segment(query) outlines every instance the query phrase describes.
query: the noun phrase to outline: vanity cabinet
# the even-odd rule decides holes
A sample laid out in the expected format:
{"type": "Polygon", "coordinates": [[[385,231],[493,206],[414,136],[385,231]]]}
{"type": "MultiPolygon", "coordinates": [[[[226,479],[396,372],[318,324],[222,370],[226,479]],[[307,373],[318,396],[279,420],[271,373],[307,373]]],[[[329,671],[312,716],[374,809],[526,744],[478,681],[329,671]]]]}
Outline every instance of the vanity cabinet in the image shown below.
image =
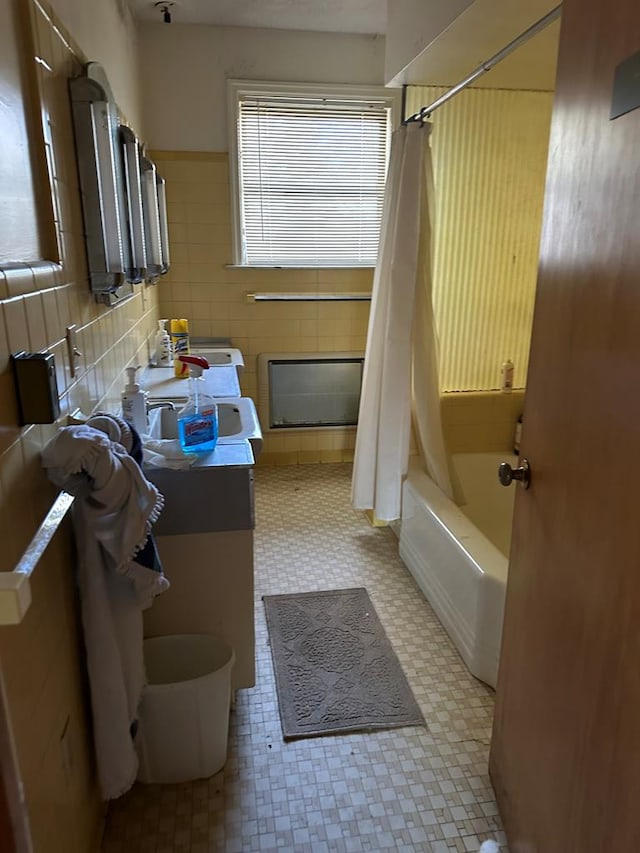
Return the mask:
{"type": "Polygon", "coordinates": [[[252,467],[241,465],[240,454],[254,462],[248,443],[232,447],[231,455],[225,448],[218,447],[188,470],[150,469],[144,473],[156,485],[165,497],[165,506],[153,530],[165,574],[172,586],[156,598],[144,616],[145,637],[187,633],[210,633],[223,639],[233,647],[236,658],[231,680],[233,689],[253,686],[255,682],[254,579],[253,567],[254,480],[252,467]],[[207,464],[216,454],[221,465],[207,464]]]}
{"type": "MultiPolygon", "coordinates": [[[[153,530],[164,571],[171,585],[169,589],[156,598],[144,615],[145,637],[190,633],[214,634],[229,643],[236,653],[231,678],[232,689],[250,687],[255,684],[254,574],[253,546],[254,514],[254,455],[260,452],[262,436],[254,404],[247,398],[240,398],[237,357],[235,362],[214,361],[204,375],[208,393],[227,406],[237,399],[237,406],[232,408],[236,419],[222,431],[214,451],[198,455],[190,468],[180,470],[145,467],[145,474],[164,496],[165,506],[153,530]]],[[[170,401],[179,405],[186,395],[188,386],[184,379],[176,379],[171,368],[149,368],[142,377],[151,402],[170,401]]]]}

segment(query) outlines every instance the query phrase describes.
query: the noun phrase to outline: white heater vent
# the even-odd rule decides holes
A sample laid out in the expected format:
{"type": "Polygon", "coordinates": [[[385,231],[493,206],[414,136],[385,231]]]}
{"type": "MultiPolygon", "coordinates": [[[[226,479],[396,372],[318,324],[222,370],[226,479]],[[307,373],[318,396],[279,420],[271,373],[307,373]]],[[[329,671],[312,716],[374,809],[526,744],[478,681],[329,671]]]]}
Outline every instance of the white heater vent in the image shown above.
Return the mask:
{"type": "Polygon", "coordinates": [[[268,430],[335,428],[353,427],[357,424],[364,359],[362,352],[324,352],[320,353],[266,353],[258,356],[258,379],[261,420],[268,430]]]}

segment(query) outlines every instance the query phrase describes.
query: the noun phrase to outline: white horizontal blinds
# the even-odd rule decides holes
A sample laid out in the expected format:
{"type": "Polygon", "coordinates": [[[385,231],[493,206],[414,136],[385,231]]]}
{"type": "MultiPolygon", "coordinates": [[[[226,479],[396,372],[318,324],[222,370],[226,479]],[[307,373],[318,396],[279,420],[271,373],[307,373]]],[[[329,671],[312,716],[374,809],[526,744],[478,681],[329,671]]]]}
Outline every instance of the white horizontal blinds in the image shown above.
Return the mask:
{"type": "Polygon", "coordinates": [[[388,109],[383,103],[339,102],[322,100],[258,99],[241,99],[239,106],[239,169],[242,219],[243,263],[251,265],[300,266],[374,266],[377,257],[390,134],[388,109]]]}

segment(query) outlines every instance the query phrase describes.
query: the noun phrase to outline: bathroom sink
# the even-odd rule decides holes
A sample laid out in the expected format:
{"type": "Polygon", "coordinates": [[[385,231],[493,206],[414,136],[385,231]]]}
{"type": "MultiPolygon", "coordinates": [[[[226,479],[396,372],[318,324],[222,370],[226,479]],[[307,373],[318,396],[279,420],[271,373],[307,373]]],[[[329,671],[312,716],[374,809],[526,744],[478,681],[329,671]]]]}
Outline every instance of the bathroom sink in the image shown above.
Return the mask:
{"type": "MultiPolygon", "coordinates": [[[[149,366],[144,371],[140,380],[140,384],[147,393],[150,402],[171,401],[177,404],[186,402],[189,391],[189,385],[187,379],[176,377],[173,367],[164,367],[158,368],[149,366]]],[[[203,372],[203,379],[206,393],[216,398],[225,398],[240,397],[240,388],[237,365],[230,363],[224,364],[220,363],[203,372]]]]}
{"type": "Polygon", "coordinates": [[[231,365],[235,366],[238,373],[242,372],[244,365],[244,361],[240,350],[233,348],[221,348],[195,344],[190,347],[191,354],[205,357],[211,367],[223,365],[231,365]]]}
{"type": "MultiPolygon", "coordinates": [[[[248,440],[251,445],[256,460],[261,452],[263,442],[261,429],[253,400],[247,396],[236,398],[216,398],[218,409],[218,427],[219,431],[218,444],[225,444],[248,440]]],[[[167,407],[152,409],[149,413],[149,434],[156,439],[178,439],[177,418],[178,406],[175,411],[167,407]]]]}

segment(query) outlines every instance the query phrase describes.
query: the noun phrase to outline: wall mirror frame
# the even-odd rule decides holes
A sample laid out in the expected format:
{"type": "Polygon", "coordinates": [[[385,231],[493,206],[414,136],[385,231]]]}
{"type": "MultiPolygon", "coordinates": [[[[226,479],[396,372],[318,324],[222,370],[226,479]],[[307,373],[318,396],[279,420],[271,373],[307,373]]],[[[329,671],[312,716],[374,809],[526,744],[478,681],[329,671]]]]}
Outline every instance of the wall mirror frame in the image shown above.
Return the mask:
{"type": "MultiPolygon", "coordinates": [[[[91,291],[98,301],[112,306],[134,293],[133,285],[146,281],[153,284],[169,269],[168,234],[164,181],[154,169],[154,186],[147,185],[155,202],[147,203],[142,145],[130,128],[122,124],[106,75],[98,62],[85,64],[83,75],[69,79],[78,168],[81,187],[88,273],[91,291]],[[151,249],[146,234],[150,227],[157,236],[154,264],[147,260],[151,249]],[[103,207],[107,218],[100,218],[103,207]]],[[[15,289],[8,285],[4,296],[13,296],[21,286],[31,291],[32,287],[21,283],[33,277],[36,290],[63,281],[64,255],[60,215],[54,190],[56,173],[52,135],[40,87],[38,64],[48,67],[45,59],[38,56],[30,4],[15,0],[0,0],[4,23],[0,37],[0,133],[3,139],[3,155],[0,159],[0,274],[16,283],[15,289]]]]}
{"type": "Polygon", "coordinates": [[[28,4],[15,0],[2,0],[3,24],[0,40],[0,131],[3,141],[3,155],[0,161],[0,272],[5,273],[6,279],[33,274],[36,288],[47,286],[61,274],[63,261],[53,190],[53,176],[50,159],[51,141],[46,116],[41,114],[41,97],[36,65],[38,58],[33,35],[33,27],[28,4]]]}

